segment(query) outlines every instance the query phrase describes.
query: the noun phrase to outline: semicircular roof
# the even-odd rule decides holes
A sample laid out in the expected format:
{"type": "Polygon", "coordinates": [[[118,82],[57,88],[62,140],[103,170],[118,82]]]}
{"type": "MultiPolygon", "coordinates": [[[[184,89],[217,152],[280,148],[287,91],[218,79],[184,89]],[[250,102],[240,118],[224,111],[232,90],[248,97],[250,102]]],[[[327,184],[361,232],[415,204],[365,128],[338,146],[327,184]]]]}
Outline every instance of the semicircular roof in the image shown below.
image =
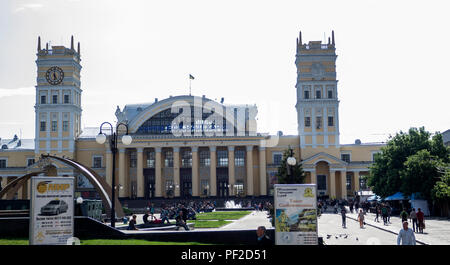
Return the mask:
{"type": "Polygon", "coordinates": [[[152,117],[160,112],[165,110],[170,109],[175,102],[183,101],[193,105],[195,100],[203,104],[209,101],[215,101],[205,97],[192,96],[186,95],[181,95],[167,98],[163,100],[152,103],[136,104],[131,104],[125,106],[122,112],[116,110],[116,117],[118,118],[118,122],[128,122],[129,133],[136,133],[140,126],[146,121],[152,117]]]}

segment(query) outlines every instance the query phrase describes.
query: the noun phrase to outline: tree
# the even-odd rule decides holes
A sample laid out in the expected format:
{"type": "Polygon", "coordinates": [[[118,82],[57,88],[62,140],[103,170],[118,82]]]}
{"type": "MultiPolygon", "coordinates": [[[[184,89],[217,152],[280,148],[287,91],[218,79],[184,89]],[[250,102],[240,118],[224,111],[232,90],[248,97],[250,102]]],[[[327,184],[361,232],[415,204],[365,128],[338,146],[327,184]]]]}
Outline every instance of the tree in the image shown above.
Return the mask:
{"type": "Polygon", "coordinates": [[[429,197],[426,199],[431,199],[431,190],[437,180],[436,177],[436,163],[449,163],[449,148],[443,146],[442,134],[435,134],[430,140],[431,134],[422,127],[420,128],[410,128],[407,134],[401,131],[388,141],[387,145],[381,149],[381,153],[375,156],[375,160],[373,164],[370,168],[370,174],[368,178],[368,185],[372,188],[373,192],[382,197],[386,197],[400,191],[409,196],[412,192],[423,192],[429,197]]]}
{"type": "Polygon", "coordinates": [[[450,204],[450,164],[446,164],[446,171],[445,173],[439,170],[442,175],[436,183],[431,192],[433,199],[437,204],[441,206],[442,207],[438,207],[441,209],[441,216],[450,216],[450,210],[449,212],[450,204]]]}
{"type": "Polygon", "coordinates": [[[438,171],[438,167],[440,160],[438,157],[434,156],[427,150],[419,150],[416,154],[409,156],[404,164],[404,169],[401,171],[400,176],[401,183],[400,190],[406,195],[410,195],[416,192],[420,192],[423,197],[429,201],[433,200],[432,199],[432,190],[440,176],[440,174],[438,171]]]}
{"type": "Polygon", "coordinates": [[[276,176],[277,176],[279,185],[280,184],[300,184],[304,183],[305,174],[300,163],[296,162],[296,165],[292,166],[289,167],[291,167],[290,174],[288,174],[288,169],[287,158],[290,157],[294,157],[294,153],[292,148],[289,147],[288,149],[284,151],[282,160],[281,164],[278,168],[278,172],[276,176]]]}

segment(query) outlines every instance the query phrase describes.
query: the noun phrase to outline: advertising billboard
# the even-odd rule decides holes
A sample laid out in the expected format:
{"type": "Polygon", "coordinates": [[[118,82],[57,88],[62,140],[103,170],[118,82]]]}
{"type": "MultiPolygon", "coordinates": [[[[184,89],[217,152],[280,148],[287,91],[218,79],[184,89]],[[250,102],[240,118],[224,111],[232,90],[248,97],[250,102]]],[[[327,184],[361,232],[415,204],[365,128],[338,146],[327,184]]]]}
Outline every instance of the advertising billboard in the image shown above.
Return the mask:
{"type": "Polygon", "coordinates": [[[276,245],[318,245],[317,217],[317,203],[316,184],[274,184],[275,228],[275,241],[276,245]]]}
{"type": "Polygon", "coordinates": [[[30,245],[63,245],[67,244],[68,240],[73,237],[74,222],[73,218],[74,214],[74,177],[32,177],[31,182],[30,230],[29,239],[30,245]]]}

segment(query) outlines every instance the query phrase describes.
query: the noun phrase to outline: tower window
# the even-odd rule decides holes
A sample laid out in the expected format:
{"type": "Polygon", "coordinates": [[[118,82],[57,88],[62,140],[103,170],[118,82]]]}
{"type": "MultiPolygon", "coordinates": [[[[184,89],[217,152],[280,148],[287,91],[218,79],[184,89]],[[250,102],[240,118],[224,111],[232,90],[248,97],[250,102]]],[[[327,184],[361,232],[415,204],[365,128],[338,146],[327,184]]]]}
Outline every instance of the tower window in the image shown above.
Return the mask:
{"type": "Polygon", "coordinates": [[[52,121],[52,125],[51,130],[52,132],[56,132],[57,130],[57,121],[52,121]]]}
{"type": "Polygon", "coordinates": [[[46,131],[46,122],[45,121],[41,121],[40,124],[40,131],[46,131]]]}
{"type": "Polygon", "coordinates": [[[310,91],[306,90],[304,92],[304,99],[309,99],[310,97],[309,92],[310,91]]]}
{"type": "Polygon", "coordinates": [[[33,158],[28,158],[27,161],[27,166],[30,166],[34,164],[35,163],[35,159],[33,158]]]}
{"type": "Polygon", "coordinates": [[[69,95],[64,95],[64,104],[69,104],[69,95]]]}
{"type": "Polygon", "coordinates": [[[317,118],[316,116],[316,129],[320,129],[322,126],[322,117],[318,116],[317,118]]]}
{"type": "Polygon", "coordinates": [[[41,95],[41,104],[46,104],[46,96],[45,95],[41,95]]]}
{"type": "Polygon", "coordinates": [[[345,162],[349,163],[351,158],[350,159],[350,154],[341,154],[341,160],[345,161],[345,162]]]}
{"type": "Polygon", "coordinates": [[[7,166],[7,160],[5,159],[0,159],[0,168],[6,168],[7,166]]]}
{"type": "Polygon", "coordinates": [[[334,120],[333,116],[329,116],[328,119],[328,126],[334,126],[334,120]]]}
{"type": "Polygon", "coordinates": [[[53,95],[52,98],[52,102],[53,104],[57,104],[58,102],[58,96],[57,95],[53,95]]]}
{"type": "Polygon", "coordinates": [[[66,132],[68,131],[68,127],[69,123],[68,121],[63,121],[63,131],[66,132]]]}
{"type": "Polygon", "coordinates": [[[316,90],[316,98],[319,99],[321,98],[321,91],[320,90],[316,90]]]}
{"type": "Polygon", "coordinates": [[[311,118],[309,117],[305,117],[305,127],[310,127],[311,125],[311,118]]]}
{"type": "Polygon", "coordinates": [[[333,98],[333,94],[332,90],[328,90],[328,97],[329,99],[333,98]]]}
{"type": "Polygon", "coordinates": [[[102,157],[98,156],[94,156],[96,157],[93,157],[93,168],[101,168],[102,166],[102,157]]]}

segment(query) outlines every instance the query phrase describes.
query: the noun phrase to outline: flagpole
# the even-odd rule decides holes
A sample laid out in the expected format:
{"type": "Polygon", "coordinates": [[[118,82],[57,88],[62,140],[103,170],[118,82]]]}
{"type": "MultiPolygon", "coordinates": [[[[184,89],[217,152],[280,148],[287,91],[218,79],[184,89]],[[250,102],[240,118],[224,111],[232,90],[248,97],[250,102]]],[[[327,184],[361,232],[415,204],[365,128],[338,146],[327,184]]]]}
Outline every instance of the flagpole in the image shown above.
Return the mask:
{"type": "Polygon", "coordinates": [[[189,96],[191,96],[191,78],[189,77],[190,84],[189,85],[189,96]]]}

